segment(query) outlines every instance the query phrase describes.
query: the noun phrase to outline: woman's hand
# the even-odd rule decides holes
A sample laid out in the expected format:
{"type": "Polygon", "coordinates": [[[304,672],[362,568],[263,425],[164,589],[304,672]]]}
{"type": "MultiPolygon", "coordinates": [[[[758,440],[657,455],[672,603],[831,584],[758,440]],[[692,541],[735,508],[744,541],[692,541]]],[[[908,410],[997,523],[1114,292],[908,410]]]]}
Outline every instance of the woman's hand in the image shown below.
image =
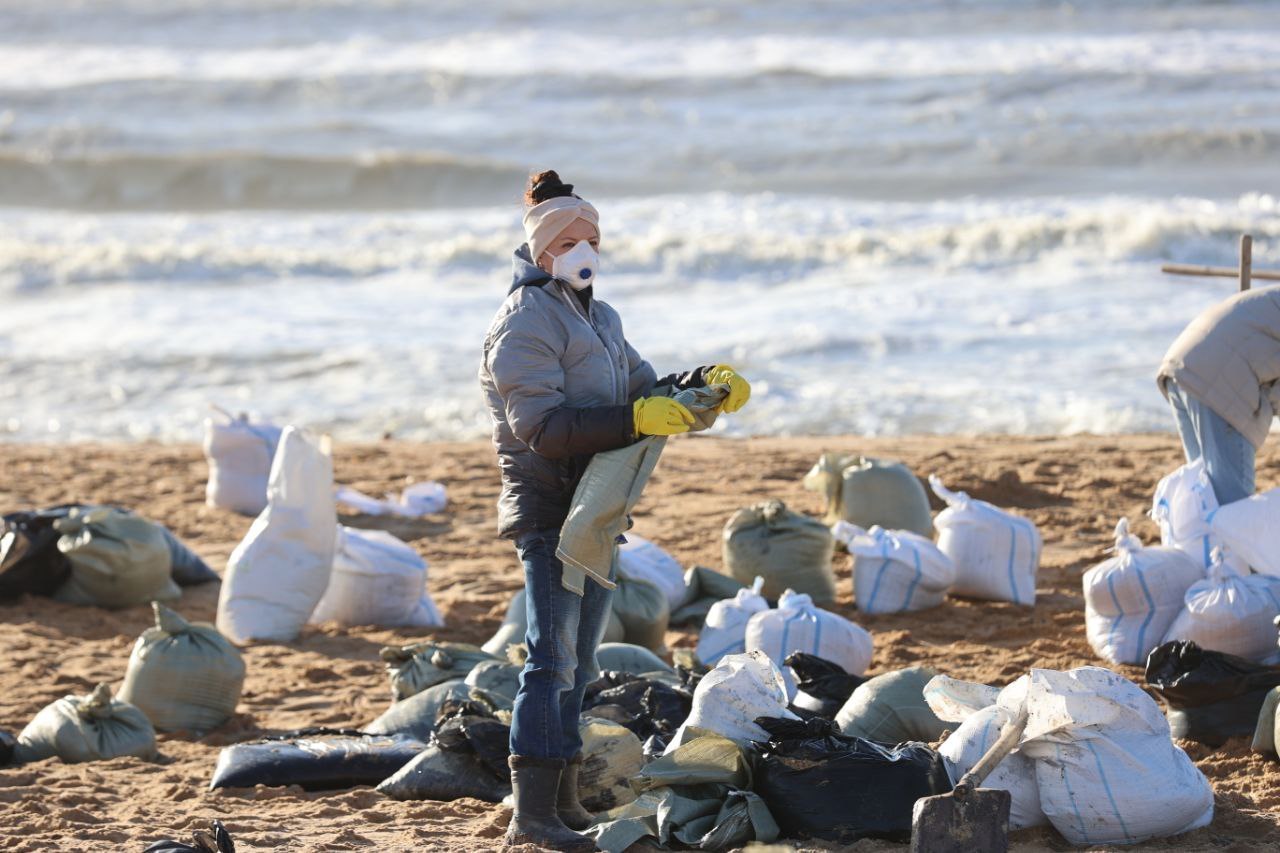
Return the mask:
{"type": "Polygon", "coordinates": [[[722,405],[722,410],[727,413],[733,413],[738,411],[749,401],[751,392],[750,384],[729,365],[716,365],[706,375],[707,385],[726,384],[730,387],[729,393],[722,405]]]}
{"type": "Polygon", "coordinates": [[[694,416],[683,404],[669,397],[649,397],[636,400],[633,406],[635,432],[636,436],[651,435],[669,436],[688,432],[695,421],[694,416]]]}

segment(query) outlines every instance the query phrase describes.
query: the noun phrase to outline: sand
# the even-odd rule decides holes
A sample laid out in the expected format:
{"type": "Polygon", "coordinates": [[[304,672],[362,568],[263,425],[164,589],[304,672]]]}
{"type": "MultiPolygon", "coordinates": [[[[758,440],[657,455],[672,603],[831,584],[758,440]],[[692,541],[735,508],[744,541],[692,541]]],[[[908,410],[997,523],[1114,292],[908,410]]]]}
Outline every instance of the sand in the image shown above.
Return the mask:
{"type": "MultiPolygon", "coordinates": [[[[426,478],[447,482],[452,503],[446,513],[417,521],[344,514],[343,523],[386,529],[411,542],[430,562],[430,587],[449,625],[433,632],[311,627],[294,644],[250,646],[244,697],[234,721],[206,737],[161,736],[158,763],[127,759],[80,765],[50,761],[0,771],[0,850],[137,850],[159,837],[184,837],[214,817],[227,823],[241,850],[484,850],[496,848],[509,814],[502,808],[477,801],[398,803],[365,788],[311,795],[296,788],[210,791],[206,787],[221,746],[306,725],[359,726],[375,718],[389,703],[389,690],[376,653],[381,646],[429,637],[478,642],[491,635],[522,578],[510,544],[495,538],[496,472],[488,445],[384,443],[335,448],[336,479],[374,495],[426,478]]],[[[954,676],[1003,685],[1035,666],[1061,668],[1100,663],[1085,642],[1080,574],[1104,556],[1117,518],[1127,514],[1141,537],[1152,542],[1157,531],[1145,514],[1155,482],[1180,461],[1172,436],[1036,438],[770,439],[735,441],[699,436],[673,441],[637,513],[637,532],[663,545],[686,563],[720,567],[720,530],[731,511],[762,498],[781,498],[800,511],[820,512],[820,497],[801,489],[800,479],[824,449],[899,457],[920,473],[939,472],[949,485],[1031,516],[1044,534],[1046,548],[1033,611],[997,603],[954,600],[926,613],[866,617],[852,608],[848,556],[837,556],[841,612],[875,632],[873,673],[925,663],[954,676]]],[[[203,505],[205,465],[197,446],[145,445],[7,446],[0,448],[0,507],[3,511],[75,500],[120,503],[169,526],[220,571],[251,520],[203,505]]],[[[148,607],[111,612],[32,598],[0,607],[0,727],[16,734],[42,706],[65,694],[86,692],[99,682],[120,683],[133,640],[151,621],[148,607]]],[[[1251,753],[1244,738],[1216,750],[1183,743],[1216,790],[1217,816],[1210,828],[1140,848],[1260,850],[1280,847],[1280,764],[1251,753]]],[[[189,618],[213,620],[218,586],[189,589],[176,607],[189,618]]],[[[1017,834],[1017,849],[1068,849],[1056,832],[1041,830],[1017,834]]],[[[1280,482],[1280,453],[1271,448],[1260,459],[1259,487],[1280,482]]],[[[696,633],[672,630],[668,645],[692,646],[696,633]]],[[[881,842],[862,842],[855,849],[906,849],[881,842]]],[[[1140,681],[1136,666],[1115,669],[1140,681]]]]}

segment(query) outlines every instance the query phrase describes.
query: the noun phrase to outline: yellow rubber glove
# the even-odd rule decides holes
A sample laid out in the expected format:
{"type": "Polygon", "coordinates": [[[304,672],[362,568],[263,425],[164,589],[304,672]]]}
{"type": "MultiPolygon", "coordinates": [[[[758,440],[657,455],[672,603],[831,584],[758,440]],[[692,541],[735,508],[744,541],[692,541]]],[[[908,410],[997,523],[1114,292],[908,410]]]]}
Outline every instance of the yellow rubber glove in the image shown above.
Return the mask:
{"type": "Polygon", "coordinates": [[[635,435],[657,435],[668,436],[688,432],[695,419],[691,412],[683,405],[672,398],[659,396],[637,399],[633,406],[635,435]]]}
{"type": "Polygon", "coordinates": [[[725,384],[729,385],[730,391],[722,405],[722,410],[727,413],[733,413],[739,411],[750,399],[751,390],[748,381],[740,375],[731,367],[727,365],[715,365],[706,375],[707,385],[725,384]]]}

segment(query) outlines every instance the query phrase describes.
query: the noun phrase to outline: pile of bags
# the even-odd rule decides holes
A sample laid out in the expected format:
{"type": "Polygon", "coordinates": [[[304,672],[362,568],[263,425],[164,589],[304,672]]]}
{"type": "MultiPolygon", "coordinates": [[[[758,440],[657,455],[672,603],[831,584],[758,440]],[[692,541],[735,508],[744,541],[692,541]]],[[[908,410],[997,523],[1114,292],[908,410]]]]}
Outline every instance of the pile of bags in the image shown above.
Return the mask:
{"type": "Polygon", "coordinates": [[[1241,573],[1227,562],[1223,548],[1214,548],[1207,577],[1192,584],[1186,592],[1183,609],[1174,619],[1164,637],[1165,641],[1180,640],[1195,641],[1200,647],[1257,661],[1270,657],[1276,653],[1276,634],[1272,622],[1280,612],[1280,579],[1266,575],[1241,573]]]}

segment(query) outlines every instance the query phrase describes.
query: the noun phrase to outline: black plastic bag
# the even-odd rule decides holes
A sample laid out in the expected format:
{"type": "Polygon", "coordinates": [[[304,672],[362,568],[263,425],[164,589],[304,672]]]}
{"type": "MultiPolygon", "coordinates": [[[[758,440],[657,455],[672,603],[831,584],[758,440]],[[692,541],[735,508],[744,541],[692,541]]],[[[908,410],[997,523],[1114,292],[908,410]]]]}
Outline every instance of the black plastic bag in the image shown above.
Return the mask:
{"type": "Polygon", "coordinates": [[[56,546],[61,534],[52,527],[55,521],[67,517],[72,509],[78,508],[81,504],[68,504],[37,511],[21,511],[7,514],[0,518],[0,600],[13,599],[25,594],[50,596],[71,576],[71,562],[56,546]]]}
{"type": "Polygon", "coordinates": [[[0,767],[4,767],[12,763],[14,751],[16,746],[16,738],[8,732],[4,731],[0,731],[0,767]]]}
{"type": "Polygon", "coordinates": [[[210,788],[299,785],[306,790],[330,790],[377,784],[396,772],[428,747],[421,740],[401,734],[375,735],[353,730],[320,728],[311,728],[269,737],[253,742],[237,744],[225,748],[220,752],[210,788]]]}
{"type": "Polygon", "coordinates": [[[142,853],[235,853],[235,845],[230,835],[221,821],[213,820],[210,831],[198,830],[193,832],[193,843],[189,844],[173,840],[163,840],[155,842],[147,847],[142,853]]]}
{"type": "Polygon", "coordinates": [[[465,715],[451,718],[438,727],[432,743],[443,750],[453,752],[470,752],[480,759],[481,764],[498,779],[505,779],[508,775],[510,727],[488,716],[465,715]]]}
{"type": "Polygon", "coordinates": [[[755,746],[755,791],[761,796],[778,823],[783,837],[851,843],[864,837],[903,841],[910,840],[913,806],[919,798],[949,792],[952,787],[939,753],[920,743],[906,743],[892,748],[854,737],[840,735],[833,722],[819,718],[807,721],[762,717],[754,721],[770,733],[769,743],[755,746]]]}
{"type": "Polygon", "coordinates": [[[815,715],[832,720],[856,688],[869,679],[862,676],[849,674],[840,666],[818,656],[801,652],[794,652],[785,658],[784,662],[795,674],[797,693],[792,704],[796,711],[810,712],[801,716],[815,715]]]}
{"type": "Polygon", "coordinates": [[[674,687],[664,682],[626,675],[630,680],[614,686],[596,690],[589,700],[583,700],[584,711],[600,707],[610,706],[606,712],[607,716],[625,726],[643,740],[655,734],[670,738],[689,715],[692,707],[692,693],[681,687],[674,687]],[[624,713],[618,714],[620,708],[624,713]]]}
{"type": "Polygon", "coordinates": [[[175,582],[181,586],[192,586],[220,580],[219,576],[208,566],[202,558],[193,551],[171,531],[162,525],[158,525],[162,530],[171,555],[171,576],[175,582]]]}
{"type": "Polygon", "coordinates": [[[1236,656],[1201,648],[1192,641],[1179,640],[1162,644],[1151,652],[1146,665],[1145,681],[1169,706],[1168,716],[1172,737],[1193,740],[1215,748],[1221,746],[1228,738],[1253,734],[1260,710],[1270,688],[1280,685],[1280,667],[1264,666],[1236,656]]]}

